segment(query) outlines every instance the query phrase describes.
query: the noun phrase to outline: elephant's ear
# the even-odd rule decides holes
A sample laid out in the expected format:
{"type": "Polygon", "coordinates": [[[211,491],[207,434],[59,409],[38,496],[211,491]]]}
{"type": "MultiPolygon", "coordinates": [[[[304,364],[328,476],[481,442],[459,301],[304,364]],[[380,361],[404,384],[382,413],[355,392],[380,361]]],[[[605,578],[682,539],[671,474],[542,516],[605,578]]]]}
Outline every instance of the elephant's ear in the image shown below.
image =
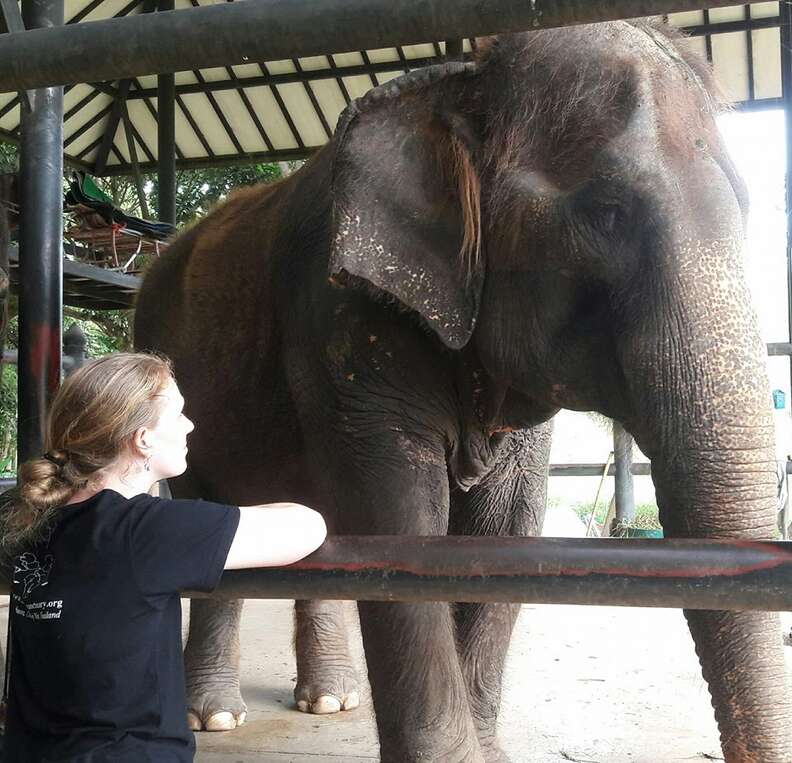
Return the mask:
{"type": "Polygon", "coordinates": [[[361,279],[416,312],[449,348],[459,349],[467,343],[475,327],[481,288],[479,180],[471,158],[472,132],[454,105],[464,82],[475,71],[471,64],[449,63],[413,72],[377,88],[351,104],[338,120],[333,175],[333,248],[329,265],[332,280],[354,282],[361,279]]]}

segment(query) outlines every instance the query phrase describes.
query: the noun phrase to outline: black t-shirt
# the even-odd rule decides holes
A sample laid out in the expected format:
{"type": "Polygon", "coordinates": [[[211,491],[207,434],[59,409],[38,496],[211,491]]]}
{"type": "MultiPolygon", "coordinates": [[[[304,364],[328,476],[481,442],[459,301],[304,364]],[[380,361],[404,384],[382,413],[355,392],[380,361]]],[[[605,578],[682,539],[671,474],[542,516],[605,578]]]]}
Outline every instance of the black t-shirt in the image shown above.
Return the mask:
{"type": "Polygon", "coordinates": [[[194,737],[187,725],[181,634],[180,590],[210,591],[218,584],[239,520],[239,508],[200,501],[159,499],[144,494],[128,499],[112,490],[103,490],[90,499],[61,508],[49,540],[28,549],[14,560],[11,606],[13,636],[5,760],[15,763],[129,763],[193,761],[194,737]]]}

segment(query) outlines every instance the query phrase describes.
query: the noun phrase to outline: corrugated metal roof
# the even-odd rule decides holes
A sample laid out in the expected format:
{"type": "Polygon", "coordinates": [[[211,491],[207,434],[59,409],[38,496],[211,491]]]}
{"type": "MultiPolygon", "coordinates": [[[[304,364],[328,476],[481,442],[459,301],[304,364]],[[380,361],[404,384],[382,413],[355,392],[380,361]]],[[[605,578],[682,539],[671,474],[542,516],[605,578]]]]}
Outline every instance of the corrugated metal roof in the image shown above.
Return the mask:
{"type": "MultiPolygon", "coordinates": [[[[408,71],[440,60],[446,51],[443,42],[181,72],[176,74],[176,150],[178,167],[207,166],[256,161],[277,161],[305,157],[328,140],[345,105],[372,87],[408,71]]],[[[131,160],[125,125],[127,114],[136,158],[144,171],[155,167],[157,148],[157,77],[146,76],[123,82],[77,85],[65,89],[64,155],[97,174],[131,172],[131,160]]],[[[670,15],[670,22],[687,30],[702,53],[712,61],[716,76],[729,98],[747,108],[778,106],[781,95],[779,2],[763,3],[670,15]]],[[[66,0],[67,24],[141,13],[147,6],[144,0],[66,0]]],[[[17,95],[0,94],[0,134],[17,135],[21,109],[17,95]]],[[[176,0],[176,9],[199,6],[198,0],[176,0]]],[[[463,51],[469,56],[475,43],[466,39],[463,51]]]]}

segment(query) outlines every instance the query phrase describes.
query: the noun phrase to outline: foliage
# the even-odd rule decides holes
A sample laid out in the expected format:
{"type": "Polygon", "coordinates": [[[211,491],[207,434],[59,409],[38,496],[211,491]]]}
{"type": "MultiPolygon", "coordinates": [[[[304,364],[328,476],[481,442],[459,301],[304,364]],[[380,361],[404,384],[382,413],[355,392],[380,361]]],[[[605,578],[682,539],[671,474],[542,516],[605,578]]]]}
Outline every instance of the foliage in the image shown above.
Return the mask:
{"type": "MultiPolygon", "coordinates": [[[[282,173],[277,164],[252,164],[244,167],[224,167],[213,169],[189,170],[181,170],[176,173],[176,224],[181,225],[202,217],[216,204],[226,198],[233,189],[257,183],[269,183],[281,177],[282,173]]],[[[159,199],[159,186],[153,178],[150,194],[152,208],[156,210],[159,199]]]]}
{"type": "Polygon", "coordinates": [[[16,146],[8,142],[0,141],[0,173],[11,172],[18,170],[18,150],[16,146]]]}
{"type": "Polygon", "coordinates": [[[17,376],[16,367],[8,364],[1,364],[0,369],[0,476],[15,472],[16,434],[17,386],[17,376]]]}
{"type": "MultiPolygon", "coordinates": [[[[646,529],[660,529],[658,506],[654,503],[643,503],[635,505],[635,518],[629,523],[631,527],[646,529]]],[[[572,505],[571,508],[586,525],[591,515],[592,506],[591,502],[579,502],[572,505]]],[[[595,523],[601,525],[605,520],[609,506],[609,502],[599,501],[596,507],[594,519],[595,523]]]]}
{"type": "Polygon", "coordinates": [[[64,332],[75,322],[79,325],[86,337],[86,356],[91,357],[96,357],[114,352],[127,351],[132,350],[132,323],[133,311],[106,311],[77,308],[64,308],[64,332]]]}
{"type": "MultiPolygon", "coordinates": [[[[176,223],[180,226],[198,219],[208,213],[213,206],[225,199],[233,189],[262,182],[271,182],[283,176],[282,168],[276,164],[256,164],[247,166],[186,170],[177,171],[176,223]]],[[[134,179],[126,177],[96,178],[97,185],[112,197],[116,206],[131,214],[143,215],[134,179]]],[[[159,200],[157,179],[155,175],[144,175],[142,179],[149,217],[156,217],[159,200]]]]}

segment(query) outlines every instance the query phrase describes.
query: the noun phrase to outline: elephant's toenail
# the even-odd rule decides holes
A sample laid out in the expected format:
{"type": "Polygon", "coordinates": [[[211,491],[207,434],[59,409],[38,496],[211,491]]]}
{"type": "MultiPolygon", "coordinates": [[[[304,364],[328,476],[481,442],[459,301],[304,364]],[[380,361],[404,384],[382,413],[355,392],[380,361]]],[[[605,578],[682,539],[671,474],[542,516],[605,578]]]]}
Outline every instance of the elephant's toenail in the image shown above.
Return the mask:
{"type": "Polygon", "coordinates": [[[225,711],[221,711],[211,716],[207,719],[205,727],[207,731],[225,731],[233,729],[236,727],[236,720],[231,712],[225,711]]]}
{"type": "Polygon", "coordinates": [[[314,702],[311,709],[314,714],[330,714],[339,712],[341,709],[341,703],[338,698],[328,695],[323,695],[314,702]]]}
{"type": "Polygon", "coordinates": [[[304,700],[299,700],[297,703],[297,707],[300,712],[306,713],[310,711],[310,707],[308,702],[304,700]]]}
{"type": "Polygon", "coordinates": [[[358,692],[351,692],[347,695],[343,705],[343,710],[349,710],[354,709],[358,707],[360,703],[360,697],[358,692]]]}
{"type": "Polygon", "coordinates": [[[192,712],[188,712],[187,716],[187,720],[188,728],[193,731],[201,731],[203,727],[200,719],[197,714],[192,712]]]}

